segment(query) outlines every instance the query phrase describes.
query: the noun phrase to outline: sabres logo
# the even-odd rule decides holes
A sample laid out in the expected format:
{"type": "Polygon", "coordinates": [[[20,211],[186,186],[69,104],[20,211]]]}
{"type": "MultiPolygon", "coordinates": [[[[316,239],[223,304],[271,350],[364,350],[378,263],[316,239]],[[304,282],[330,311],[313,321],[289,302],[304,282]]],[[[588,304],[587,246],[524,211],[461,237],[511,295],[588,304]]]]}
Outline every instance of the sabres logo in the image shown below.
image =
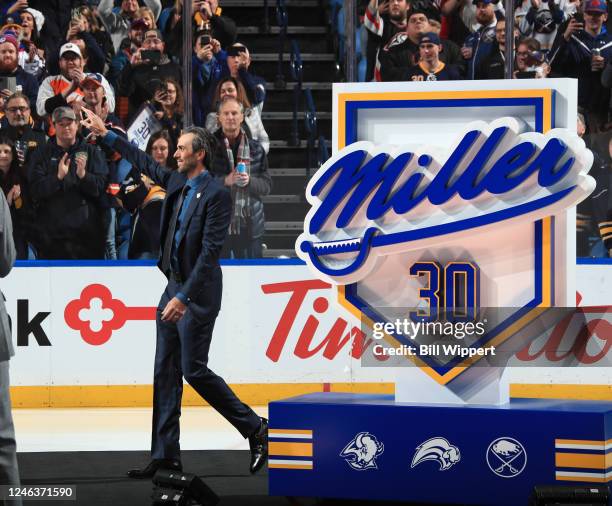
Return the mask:
{"type": "Polygon", "coordinates": [[[345,459],[349,466],[355,470],[378,469],[376,459],[383,453],[384,449],[383,443],[378,441],[376,437],[368,432],[359,432],[345,447],[340,453],[340,456],[345,459]]]}
{"type": "Polygon", "coordinates": [[[461,460],[460,452],[458,447],[450,444],[449,441],[442,437],[434,437],[420,444],[417,448],[412,460],[411,469],[423,462],[431,460],[439,463],[439,471],[446,471],[461,460]]]}

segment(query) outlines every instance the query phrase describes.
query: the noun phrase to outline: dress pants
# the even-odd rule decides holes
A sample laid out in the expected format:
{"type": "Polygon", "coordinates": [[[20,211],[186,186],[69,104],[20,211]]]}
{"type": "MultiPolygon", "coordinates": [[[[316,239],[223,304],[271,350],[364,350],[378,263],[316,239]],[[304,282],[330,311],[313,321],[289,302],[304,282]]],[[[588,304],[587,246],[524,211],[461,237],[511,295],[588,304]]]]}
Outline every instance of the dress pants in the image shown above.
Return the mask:
{"type": "Polygon", "coordinates": [[[260,427],[260,417],[248,406],[240,401],[224,380],[208,368],[208,356],[215,319],[203,321],[197,319],[191,308],[192,301],[181,319],[176,323],[160,321],[161,313],[168,302],[174,297],[180,286],[171,280],[161,298],[157,311],[157,339],[154,369],[154,398],[153,402],[152,459],[180,459],[179,437],[180,433],[179,421],[181,412],[181,402],[183,387],[183,376],[196,392],[232,424],[245,438],[250,436],[260,427]]]}
{"type": "MultiPolygon", "coordinates": [[[[16,454],[16,446],[12,416],[9,388],[9,361],[0,361],[0,485],[13,485],[18,486],[20,482],[16,454]]],[[[20,499],[5,502],[7,505],[18,506],[22,504],[20,499]]],[[[4,504],[0,496],[0,505],[4,504]]]]}

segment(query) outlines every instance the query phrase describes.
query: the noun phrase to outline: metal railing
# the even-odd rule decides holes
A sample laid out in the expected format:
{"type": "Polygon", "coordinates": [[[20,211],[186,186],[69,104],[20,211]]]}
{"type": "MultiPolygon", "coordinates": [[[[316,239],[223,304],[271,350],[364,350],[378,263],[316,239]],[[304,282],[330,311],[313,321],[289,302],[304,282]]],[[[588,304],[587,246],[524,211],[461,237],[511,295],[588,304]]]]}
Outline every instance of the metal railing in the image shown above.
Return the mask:
{"type": "Polygon", "coordinates": [[[312,93],[309,87],[304,89],[305,105],[305,112],[304,121],[305,131],[307,135],[306,160],[306,177],[308,181],[310,178],[316,156],[316,142],[318,133],[317,124],[317,115],[312,93]]]}
{"type": "Polygon", "coordinates": [[[298,111],[300,107],[300,98],[302,89],[303,77],[303,64],[299,47],[299,45],[296,40],[291,40],[290,71],[291,76],[295,83],[293,91],[292,118],[292,125],[288,141],[289,145],[294,146],[299,145],[298,114],[298,111]]]}
{"type": "Polygon", "coordinates": [[[278,62],[277,73],[275,83],[275,89],[285,89],[286,85],[283,69],[284,49],[285,41],[287,36],[288,18],[288,14],[285,0],[277,0],[276,7],[276,13],[277,23],[279,27],[278,48],[278,62]]]}

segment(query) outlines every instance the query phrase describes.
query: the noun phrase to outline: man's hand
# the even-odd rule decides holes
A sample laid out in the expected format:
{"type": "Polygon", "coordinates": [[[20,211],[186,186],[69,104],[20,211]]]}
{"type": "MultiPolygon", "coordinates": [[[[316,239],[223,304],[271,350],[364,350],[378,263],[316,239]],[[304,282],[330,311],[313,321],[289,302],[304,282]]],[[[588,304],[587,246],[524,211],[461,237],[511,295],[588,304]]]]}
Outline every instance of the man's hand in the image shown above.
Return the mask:
{"type": "Polygon", "coordinates": [[[180,301],[177,297],[173,297],[167,304],[163,310],[161,316],[161,320],[165,322],[173,322],[175,323],[179,321],[181,317],[185,314],[187,306],[180,301]]]}
{"type": "Polygon", "coordinates": [[[8,89],[2,89],[1,91],[0,89],[0,94],[4,99],[8,99],[13,93],[8,89]]]}
{"type": "Polygon", "coordinates": [[[244,172],[245,173],[238,173],[238,176],[235,184],[239,187],[245,187],[249,184],[250,180],[250,177],[248,173],[244,172]]]}
{"type": "Polygon", "coordinates": [[[64,177],[68,174],[69,168],[69,164],[68,153],[65,153],[61,159],[60,160],[58,166],[58,172],[57,176],[60,181],[64,179],[64,177]]]}
{"type": "Polygon", "coordinates": [[[592,56],[591,65],[591,70],[594,71],[598,71],[602,70],[605,66],[605,58],[599,55],[594,55],[592,56]]]}
{"type": "Polygon", "coordinates": [[[230,187],[234,185],[239,181],[240,175],[237,171],[233,170],[225,177],[224,182],[225,186],[226,186],[230,187]]]}
{"type": "Polygon", "coordinates": [[[207,19],[211,19],[213,16],[213,12],[211,7],[208,1],[205,1],[201,3],[200,11],[207,19]]]}
{"type": "Polygon", "coordinates": [[[130,63],[133,67],[134,66],[140,65],[144,63],[142,59],[141,53],[141,49],[138,49],[138,50],[134,52],[130,59],[130,63]]]}
{"type": "Polygon", "coordinates": [[[463,45],[461,48],[461,53],[462,57],[466,60],[468,60],[472,58],[473,51],[472,47],[463,45]]]}
{"type": "Polygon", "coordinates": [[[212,40],[211,38],[212,52],[216,55],[220,50],[221,52],[221,44],[218,40],[213,38],[212,40]]]}
{"type": "Polygon", "coordinates": [[[541,1],[539,0],[531,0],[531,5],[534,9],[538,10],[541,4],[541,1]]]}
{"type": "Polygon", "coordinates": [[[92,132],[97,136],[104,137],[108,132],[103,120],[97,115],[92,111],[82,106],[82,111],[85,115],[85,119],[81,120],[81,125],[82,125],[92,132]]]}
{"type": "Polygon", "coordinates": [[[386,1],[381,3],[378,6],[378,11],[381,15],[389,11],[389,3],[390,2],[386,1]]]}
{"type": "Polygon", "coordinates": [[[87,157],[85,153],[80,153],[75,156],[76,167],[76,174],[79,179],[83,179],[86,175],[86,171],[87,157]]]}
{"type": "Polygon", "coordinates": [[[566,41],[569,41],[572,35],[577,32],[583,29],[584,27],[583,23],[578,22],[574,17],[572,17],[569,22],[563,36],[566,41]]]}
{"type": "Polygon", "coordinates": [[[213,46],[212,44],[208,44],[198,50],[196,54],[198,59],[203,62],[207,63],[212,60],[213,56],[213,46]]]}
{"type": "Polygon", "coordinates": [[[21,192],[20,187],[20,185],[14,185],[8,193],[6,197],[8,205],[11,206],[15,200],[17,200],[20,196],[21,192]]]}
{"type": "Polygon", "coordinates": [[[248,68],[250,61],[249,55],[245,52],[240,52],[238,55],[238,62],[239,68],[248,69],[248,68]]]}

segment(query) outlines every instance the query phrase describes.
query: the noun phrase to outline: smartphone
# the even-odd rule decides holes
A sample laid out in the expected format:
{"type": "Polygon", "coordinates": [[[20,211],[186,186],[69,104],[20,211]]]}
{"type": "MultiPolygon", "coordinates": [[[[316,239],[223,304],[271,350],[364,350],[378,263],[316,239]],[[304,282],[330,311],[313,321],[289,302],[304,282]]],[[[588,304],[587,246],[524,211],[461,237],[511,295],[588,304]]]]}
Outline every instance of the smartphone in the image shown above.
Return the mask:
{"type": "Polygon", "coordinates": [[[242,53],[246,53],[246,48],[242,46],[232,46],[228,48],[227,48],[226,52],[228,56],[237,56],[242,53]]]}
{"type": "Polygon", "coordinates": [[[157,50],[142,50],[141,52],[141,56],[142,60],[148,60],[149,63],[154,65],[158,65],[160,63],[161,57],[161,52],[157,50]]]}
{"type": "Polygon", "coordinates": [[[584,24],[584,16],[582,12],[576,12],[573,17],[578,23],[584,24]]]}
{"type": "Polygon", "coordinates": [[[10,76],[8,77],[0,77],[0,90],[7,89],[12,93],[15,93],[17,85],[16,84],[16,77],[10,76]]]}
{"type": "Polygon", "coordinates": [[[203,35],[201,36],[200,37],[200,46],[203,47],[210,44],[212,39],[210,35],[203,35]]]}

